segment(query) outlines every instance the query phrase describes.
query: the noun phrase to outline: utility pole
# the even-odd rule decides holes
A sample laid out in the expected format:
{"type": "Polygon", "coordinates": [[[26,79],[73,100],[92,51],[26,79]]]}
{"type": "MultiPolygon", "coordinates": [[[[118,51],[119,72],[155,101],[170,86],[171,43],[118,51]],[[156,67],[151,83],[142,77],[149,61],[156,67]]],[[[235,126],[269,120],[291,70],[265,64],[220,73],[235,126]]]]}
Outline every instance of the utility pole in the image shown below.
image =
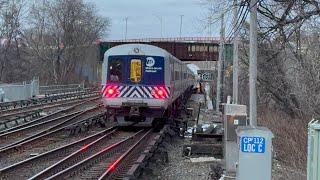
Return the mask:
{"type": "Polygon", "coordinates": [[[163,38],[163,20],[161,16],[160,16],[161,30],[161,38],[163,38]]]}
{"type": "Polygon", "coordinates": [[[161,30],[161,38],[163,38],[163,21],[162,16],[156,15],[154,15],[160,22],[161,27],[160,32],[161,30]]]}
{"type": "Polygon", "coordinates": [[[219,106],[221,101],[221,97],[222,91],[221,93],[222,87],[222,83],[223,83],[222,79],[222,75],[223,71],[222,70],[223,66],[224,52],[224,36],[225,32],[224,19],[224,14],[222,14],[221,17],[221,21],[220,38],[219,52],[218,69],[217,87],[216,105],[216,111],[219,112],[219,106]]]}
{"type": "Polygon", "coordinates": [[[251,0],[250,3],[250,55],[249,76],[249,83],[250,103],[250,115],[249,113],[250,119],[250,126],[257,126],[257,95],[256,91],[257,71],[257,5],[258,1],[256,0],[251,0]]]}
{"type": "Polygon", "coordinates": [[[127,40],[127,25],[128,17],[126,17],[125,20],[125,26],[126,24],[125,31],[125,40],[127,40]]]}
{"type": "Polygon", "coordinates": [[[212,17],[213,16],[209,15],[208,20],[208,32],[210,38],[212,34],[212,26],[211,28],[212,22],[212,17]]]}
{"type": "Polygon", "coordinates": [[[182,20],[184,15],[180,15],[180,39],[182,36],[182,20]]]}
{"type": "MultiPolygon", "coordinates": [[[[238,102],[238,32],[236,28],[237,26],[238,9],[237,6],[237,0],[234,0],[233,5],[233,27],[235,31],[234,33],[233,48],[233,104],[237,104],[238,102]]],[[[239,27],[240,29],[240,26],[239,27]]]]}

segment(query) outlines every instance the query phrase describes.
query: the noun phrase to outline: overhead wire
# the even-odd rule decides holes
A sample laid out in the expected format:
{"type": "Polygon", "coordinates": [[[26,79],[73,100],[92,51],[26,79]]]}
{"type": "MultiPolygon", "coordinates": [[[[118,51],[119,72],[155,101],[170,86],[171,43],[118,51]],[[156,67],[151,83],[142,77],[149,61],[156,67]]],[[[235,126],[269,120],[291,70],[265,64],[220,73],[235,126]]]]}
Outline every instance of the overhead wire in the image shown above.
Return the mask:
{"type": "Polygon", "coordinates": [[[232,41],[235,34],[238,33],[242,26],[245,20],[246,19],[249,12],[249,8],[247,5],[246,8],[244,6],[240,6],[242,7],[241,10],[243,13],[244,8],[245,10],[242,16],[242,12],[238,17],[238,20],[236,22],[235,27],[234,24],[232,29],[228,34],[226,39],[229,39],[227,40],[232,41]]]}
{"type": "MultiPolygon", "coordinates": [[[[236,26],[239,22],[240,18],[242,15],[244,7],[242,6],[241,5],[240,9],[237,10],[238,13],[238,15],[240,10],[240,15],[237,16],[237,19],[236,19],[233,17],[228,30],[227,29],[227,34],[226,38],[227,40],[228,36],[230,36],[235,29],[235,27],[234,22],[236,21],[235,25],[236,23],[236,26]]],[[[233,8],[235,8],[234,5],[233,8]]]]}
{"type": "MultiPolygon", "coordinates": [[[[250,4],[246,5],[246,9],[244,15],[243,15],[241,20],[239,24],[238,25],[238,21],[237,20],[236,26],[234,26],[233,30],[229,32],[229,33],[226,39],[229,39],[227,40],[232,41],[234,39],[235,35],[235,34],[239,33],[240,30],[250,11],[252,7],[259,3],[261,1],[259,0],[251,7],[250,8],[250,4]]],[[[249,1],[245,1],[245,3],[249,3],[249,1]]],[[[242,17],[240,16],[242,15],[238,16],[239,17],[242,17]]],[[[243,7],[245,6],[240,6],[243,7]]],[[[241,18],[237,18],[239,19],[241,18]]]]}
{"type": "MultiPolygon", "coordinates": [[[[236,20],[235,21],[234,16],[232,20],[232,28],[229,32],[228,30],[228,36],[230,36],[234,31],[241,20],[239,19],[242,17],[244,9],[244,6],[240,6],[240,7],[241,8],[237,9],[237,13],[238,15],[236,20]],[[233,23],[233,22],[237,22],[235,23],[233,23]]],[[[235,7],[237,6],[233,7],[233,8],[237,8],[235,7]]]]}

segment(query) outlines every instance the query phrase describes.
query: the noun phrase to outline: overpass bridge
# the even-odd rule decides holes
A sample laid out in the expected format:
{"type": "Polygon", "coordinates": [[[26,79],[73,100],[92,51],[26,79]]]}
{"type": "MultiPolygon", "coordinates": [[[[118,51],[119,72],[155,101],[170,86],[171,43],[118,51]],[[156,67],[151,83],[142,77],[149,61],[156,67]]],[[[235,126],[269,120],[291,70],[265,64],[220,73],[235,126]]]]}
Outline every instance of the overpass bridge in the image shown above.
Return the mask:
{"type": "MultiPolygon", "coordinates": [[[[114,40],[100,42],[100,60],[103,61],[103,56],[105,51],[112,47],[123,44],[134,43],[148,44],[156,46],[166,50],[173,55],[184,62],[191,63],[198,65],[200,69],[215,69],[216,65],[216,61],[218,61],[219,51],[219,38],[213,37],[183,37],[179,38],[148,38],[136,39],[114,40]]],[[[232,44],[228,43],[225,46],[225,57],[226,61],[232,60],[232,44]]]]}

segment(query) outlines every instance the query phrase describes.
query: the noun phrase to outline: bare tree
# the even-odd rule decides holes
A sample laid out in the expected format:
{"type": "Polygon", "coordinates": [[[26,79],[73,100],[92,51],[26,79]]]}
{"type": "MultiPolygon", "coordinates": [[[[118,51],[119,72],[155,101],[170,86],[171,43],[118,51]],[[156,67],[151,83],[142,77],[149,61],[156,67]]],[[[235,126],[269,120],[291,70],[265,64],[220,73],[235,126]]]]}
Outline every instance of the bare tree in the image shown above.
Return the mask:
{"type": "Polygon", "coordinates": [[[49,0],[33,6],[31,13],[32,20],[30,23],[32,27],[30,32],[29,41],[35,55],[43,62],[49,66],[50,71],[47,75],[53,74],[54,83],[63,83],[68,81],[73,74],[78,63],[81,63],[81,58],[86,52],[87,47],[88,47],[105,33],[110,24],[108,19],[102,18],[95,13],[96,9],[92,5],[85,3],[81,0],[49,0]]]}
{"type": "MultiPolygon", "coordinates": [[[[258,92],[259,114],[258,121],[260,125],[266,126],[274,132],[275,136],[274,144],[276,152],[276,158],[286,165],[304,172],[306,168],[306,148],[307,136],[306,132],[307,123],[313,117],[320,115],[320,50],[319,46],[320,40],[320,28],[319,17],[320,13],[319,0],[289,0],[285,1],[281,0],[267,0],[263,1],[259,1],[258,12],[259,29],[258,34],[258,92]]],[[[249,25],[246,21],[248,12],[250,7],[248,6],[249,0],[239,0],[241,7],[239,7],[238,27],[242,27],[240,31],[240,72],[240,103],[244,104],[248,104],[248,54],[249,50],[248,46],[249,42],[248,33],[249,25]]],[[[227,31],[228,38],[232,38],[233,32],[227,31]]]]}
{"type": "Polygon", "coordinates": [[[22,45],[23,45],[22,30],[22,18],[23,18],[22,14],[24,10],[25,0],[15,0],[11,1],[7,0],[8,1],[4,0],[0,2],[1,9],[0,14],[0,37],[1,41],[0,52],[0,81],[11,81],[18,77],[24,74],[21,70],[23,70],[22,65],[26,62],[23,56],[21,55],[23,50],[22,45]]]}

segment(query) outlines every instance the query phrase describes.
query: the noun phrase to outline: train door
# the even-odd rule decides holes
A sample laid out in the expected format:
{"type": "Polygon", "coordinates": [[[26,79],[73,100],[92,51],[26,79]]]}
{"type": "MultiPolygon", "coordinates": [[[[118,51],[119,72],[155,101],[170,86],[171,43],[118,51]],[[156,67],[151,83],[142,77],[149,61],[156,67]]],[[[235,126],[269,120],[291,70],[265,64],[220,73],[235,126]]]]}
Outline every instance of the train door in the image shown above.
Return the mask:
{"type": "Polygon", "coordinates": [[[130,74],[129,72],[130,77],[129,78],[132,83],[140,83],[142,79],[142,69],[143,63],[141,59],[140,57],[140,59],[136,58],[131,58],[133,59],[130,59],[128,64],[130,68],[129,67],[130,74]]]}

